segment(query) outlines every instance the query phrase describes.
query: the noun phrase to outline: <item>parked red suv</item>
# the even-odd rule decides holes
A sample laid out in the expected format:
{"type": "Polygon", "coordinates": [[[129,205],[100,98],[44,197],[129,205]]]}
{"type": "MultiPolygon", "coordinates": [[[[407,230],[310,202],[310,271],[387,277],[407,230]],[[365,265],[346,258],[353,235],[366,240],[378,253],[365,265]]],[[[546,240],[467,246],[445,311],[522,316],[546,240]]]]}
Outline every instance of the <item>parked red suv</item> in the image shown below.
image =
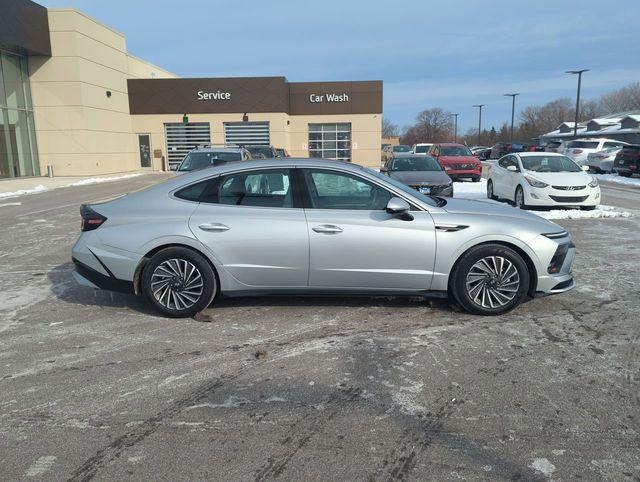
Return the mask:
{"type": "Polygon", "coordinates": [[[429,154],[437,159],[439,163],[445,171],[452,179],[457,180],[463,178],[470,178],[475,182],[479,182],[481,178],[482,168],[481,162],[473,155],[469,148],[462,144],[450,143],[436,143],[430,149],[429,154]]]}

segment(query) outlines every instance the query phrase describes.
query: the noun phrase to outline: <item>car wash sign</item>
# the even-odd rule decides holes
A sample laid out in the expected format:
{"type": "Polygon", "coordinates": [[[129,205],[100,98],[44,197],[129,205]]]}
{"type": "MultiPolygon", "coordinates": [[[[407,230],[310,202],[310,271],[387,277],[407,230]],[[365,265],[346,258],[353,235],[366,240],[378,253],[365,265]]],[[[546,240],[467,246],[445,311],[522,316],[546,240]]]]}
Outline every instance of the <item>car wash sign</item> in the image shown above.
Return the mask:
{"type": "Polygon", "coordinates": [[[332,103],[338,103],[349,102],[349,95],[346,93],[328,93],[324,94],[311,93],[309,96],[309,101],[312,103],[325,103],[323,102],[332,103]]]}

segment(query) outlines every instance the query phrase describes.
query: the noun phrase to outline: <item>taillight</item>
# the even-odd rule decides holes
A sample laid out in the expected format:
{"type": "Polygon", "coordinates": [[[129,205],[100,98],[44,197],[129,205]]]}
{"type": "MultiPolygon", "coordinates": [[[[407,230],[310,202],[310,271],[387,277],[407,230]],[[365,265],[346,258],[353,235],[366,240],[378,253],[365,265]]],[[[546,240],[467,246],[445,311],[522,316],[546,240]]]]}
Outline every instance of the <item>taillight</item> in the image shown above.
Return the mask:
{"type": "Polygon", "coordinates": [[[81,227],[81,231],[90,231],[96,229],[102,225],[107,219],[106,217],[98,213],[91,208],[87,205],[81,205],[80,212],[82,220],[81,227]]]}
{"type": "Polygon", "coordinates": [[[578,154],[583,152],[582,149],[574,149],[573,152],[574,154],[578,154]]]}

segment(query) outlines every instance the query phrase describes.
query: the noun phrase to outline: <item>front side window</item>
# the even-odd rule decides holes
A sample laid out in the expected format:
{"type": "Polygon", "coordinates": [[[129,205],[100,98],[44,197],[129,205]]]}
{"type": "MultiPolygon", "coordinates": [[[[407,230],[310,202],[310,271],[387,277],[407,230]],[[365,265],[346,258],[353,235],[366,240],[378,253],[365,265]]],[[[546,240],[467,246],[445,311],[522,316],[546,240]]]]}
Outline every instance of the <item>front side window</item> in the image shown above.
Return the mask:
{"type": "Polygon", "coordinates": [[[384,210],[392,196],[389,191],[361,178],[349,174],[332,171],[305,169],[304,174],[309,191],[312,208],[319,209],[370,210],[384,210]]]}
{"type": "Polygon", "coordinates": [[[603,149],[614,148],[618,148],[623,146],[624,144],[617,142],[605,142],[603,146],[605,148],[603,149]]]}
{"type": "Polygon", "coordinates": [[[330,124],[309,124],[308,141],[309,157],[318,158],[351,161],[351,123],[332,123],[330,124]]]}

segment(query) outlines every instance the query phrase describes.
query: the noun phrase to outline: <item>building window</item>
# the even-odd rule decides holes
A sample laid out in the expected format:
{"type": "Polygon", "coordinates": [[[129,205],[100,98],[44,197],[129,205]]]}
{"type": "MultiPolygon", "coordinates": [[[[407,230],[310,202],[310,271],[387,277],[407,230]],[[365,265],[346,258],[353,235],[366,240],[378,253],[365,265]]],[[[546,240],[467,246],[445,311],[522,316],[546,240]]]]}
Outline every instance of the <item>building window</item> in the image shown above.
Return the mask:
{"type": "Polygon", "coordinates": [[[310,157],[351,161],[351,123],[328,123],[326,124],[309,124],[309,135],[308,144],[310,157]]]}
{"type": "Polygon", "coordinates": [[[32,108],[26,57],[0,50],[0,177],[39,176],[39,168],[32,108]]]}

